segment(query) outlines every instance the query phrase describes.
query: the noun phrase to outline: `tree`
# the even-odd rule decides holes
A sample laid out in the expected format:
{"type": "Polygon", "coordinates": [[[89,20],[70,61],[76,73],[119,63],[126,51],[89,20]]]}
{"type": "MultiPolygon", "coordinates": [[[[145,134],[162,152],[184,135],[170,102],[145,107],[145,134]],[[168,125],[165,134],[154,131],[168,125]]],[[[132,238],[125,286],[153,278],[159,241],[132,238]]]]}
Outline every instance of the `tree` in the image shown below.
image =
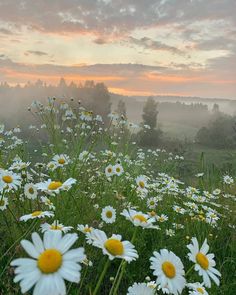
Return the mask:
{"type": "Polygon", "coordinates": [[[143,109],[143,116],[142,114],[143,120],[143,124],[142,130],[138,133],[138,137],[139,141],[142,146],[157,146],[160,142],[162,132],[159,127],[158,129],[157,126],[157,118],[158,112],[157,108],[158,104],[153,98],[154,97],[149,97],[143,109]]]}
{"type": "Polygon", "coordinates": [[[127,120],[126,107],[125,102],[121,99],[120,99],[117,105],[117,111],[116,111],[122,119],[127,120]]]}
{"type": "Polygon", "coordinates": [[[158,104],[153,98],[154,97],[149,97],[143,109],[143,114],[142,116],[143,120],[143,124],[146,125],[150,126],[151,129],[155,129],[157,125],[157,118],[158,112],[157,108],[158,104]]]}

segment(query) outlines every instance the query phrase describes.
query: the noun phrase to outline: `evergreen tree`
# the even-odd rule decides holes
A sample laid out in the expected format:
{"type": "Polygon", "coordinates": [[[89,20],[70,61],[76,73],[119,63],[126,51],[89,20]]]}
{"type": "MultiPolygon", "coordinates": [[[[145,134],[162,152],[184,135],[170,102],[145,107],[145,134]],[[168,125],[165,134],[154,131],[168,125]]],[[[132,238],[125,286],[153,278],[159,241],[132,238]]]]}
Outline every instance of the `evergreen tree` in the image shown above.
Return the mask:
{"type": "Polygon", "coordinates": [[[124,101],[121,99],[120,99],[117,105],[117,111],[116,111],[122,119],[127,120],[126,106],[124,101]]]}
{"type": "Polygon", "coordinates": [[[143,120],[143,126],[142,130],[138,133],[138,138],[141,145],[142,146],[156,146],[160,143],[160,139],[162,134],[162,131],[158,128],[157,127],[157,118],[158,112],[157,108],[158,104],[153,98],[154,97],[149,97],[143,109],[143,116],[142,114],[143,120]]]}

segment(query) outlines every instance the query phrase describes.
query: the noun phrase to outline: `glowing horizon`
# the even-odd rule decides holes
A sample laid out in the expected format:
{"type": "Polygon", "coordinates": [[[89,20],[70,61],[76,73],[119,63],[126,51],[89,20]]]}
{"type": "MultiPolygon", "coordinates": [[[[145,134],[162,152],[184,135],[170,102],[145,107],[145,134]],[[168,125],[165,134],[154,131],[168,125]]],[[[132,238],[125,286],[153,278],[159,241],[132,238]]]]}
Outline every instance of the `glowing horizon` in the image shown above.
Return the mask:
{"type": "Polygon", "coordinates": [[[49,84],[56,84],[62,76],[69,82],[73,81],[77,83],[92,79],[96,82],[104,82],[110,91],[126,95],[169,95],[212,97],[222,97],[236,99],[236,70],[234,65],[236,58],[236,30],[234,12],[236,8],[236,2],[232,0],[216,1],[210,0],[206,3],[198,0],[183,0],[174,2],[166,0],[150,0],[148,6],[146,0],[124,1],[96,0],[92,2],[59,0],[55,3],[50,2],[38,1],[32,5],[32,1],[0,0],[0,82],[7,82],[12,85],[17,84],[25,84],[29,81],[43,80],[49,84]]]}

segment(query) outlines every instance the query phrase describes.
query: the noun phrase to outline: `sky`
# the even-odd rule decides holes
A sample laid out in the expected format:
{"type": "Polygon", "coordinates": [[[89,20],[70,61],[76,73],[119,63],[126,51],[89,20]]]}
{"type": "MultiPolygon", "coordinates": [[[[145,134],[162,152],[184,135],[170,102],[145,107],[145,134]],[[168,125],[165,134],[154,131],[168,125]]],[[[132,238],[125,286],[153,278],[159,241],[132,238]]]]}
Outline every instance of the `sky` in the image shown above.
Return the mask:
{"type": "Polygon", "coordinates": [[[236,98],[236,0],[49,0],[0,0],[0,82],[7,82],[12,85],[18,83],[22,84],[39,79],[52,84],[58,83],[60,77],[64,77],[68,83],[73,80],[77,83],[92,80],[105,83],[111,92],[127,95],[173,95],[188,96],[236,98]]]}

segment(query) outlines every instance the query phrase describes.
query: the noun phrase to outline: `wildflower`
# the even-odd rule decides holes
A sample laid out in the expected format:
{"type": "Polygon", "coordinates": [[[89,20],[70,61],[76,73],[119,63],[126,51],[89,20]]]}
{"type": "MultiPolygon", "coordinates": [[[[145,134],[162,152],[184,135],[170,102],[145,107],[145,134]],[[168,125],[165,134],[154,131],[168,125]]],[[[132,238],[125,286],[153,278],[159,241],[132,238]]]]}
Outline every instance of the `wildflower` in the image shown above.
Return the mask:
{"type": "Polygon", "coordinates": [[[42,231],[43,232],[53,230],[51,231],[58,230],[59,230],[65,233],[69,232],[69,231],[74,228],[71,226],[65,226],[62,224],[58,222],[60,221],[56,220],[51,224],[45,223],[44,223],[40,226],[42,231]]]}
{"type": "Polygon", "coordinates": [[[31,213],[20,217],[20,221],[28,221],[30,219],[40,218],[49,217],[53,217],[54,215],[54,213],[49,211],[35,211],[31,213]]]}
{"type": "Polygon", "coordinates": [[[103,231],[96,229],[95,229],[88,234],[89,238],[94,246],[102,249],[104,255],[108,255],[109,259],[112,260],[115,258],[120,258],[126,260],[128,263],[138,258],[138,256],[137,252],[132,244],[128,241],[121,241],[122,238],[121,235],[117,235],[113,234],[111,238],[107,238],[107,235],[103,231]]]}
{"type": "Polygon", "coordinates": [[[21,245],[31,258],[19,258],[12,261],[10,265],[16,267],[15,272],[16,275],[14,279],[15,283],[20,282],[21,292],[25,293],[34,287],[33,294],[37,295],[41,294],[66,295],[66,286],[64,280],[77,283],[80,281],[80,272],[81,268],[80,264],[85,258],[84,249],[80,248],[69,250],[78,238],[76,234],[67,234],[62,238],[62,231],[47,231],[44,234],[43,242],[37,233],[32,233],[32,242],[25,240],[21,240],[21,245]]]}
{"type": "Polygon", "coordinates": [[[208,295],[208,293],[203,285],[203,283],[196,282],[198,283],[189,283],[188,282],[187,287],[191,289],[191,291],[189,291],[189,295],[208,295]]]}
{"type": "Polygon", "coordinates": [[[120,176],[124,171],[124,170],[121,164],[116,164],[116,166],[115,164],[113,168],[114,174],[116,174],[118,176],[120,176]]]}
{"type": "Polygon", "coordinates": [[[69,156],[68,156],[65,154],[61,154],[59,155],[55,155],[52,160],[53,160],[58,167],[62,167],[66,165],[70,162],[69,156]]]}
{"type": "Polygon", "coordinates": [[[149,217],[149,215],[147,214],[142,213],[142,212],[131,209],[124,209],[121,214],[122,215],[128,220],[132,222],[135,226],[140,226],[144,228],[153,228],[157,229],[157,226],[154,226],[153,223],[155,220],[155,218],[153,217],[149,217]]]}
{"type": "Polygon", "coordinates": [[[190,250],[190,253],[188,254],[189,260],[195,263],[195,270],[198,271],[199,275],[203,277],[204,285],[207,287],[211,287],[211,282],[210,278],[215,282],[218,287],[219,285],[219,278],[216,276],[221,276],[220,272],[214,268],[216,264],[214,260],[214,254],[207,254],[209,247],[206,238],[201,248],[199,250],[199,245],[197,240],[195,237],[190,241],[193,242],[186,247],[190,250]]]}
{"type": "Polygon", "coordinates": [[[103,221],[107,223],[114,223],[116,219],[116,211],[113,207],[109,206],[107,206],[103,208],[101,216],[103,221]]]}
{"type": "Polygon", "coordinates": [[[6,209],[8,204],[8,199],[5,197],[0,196],[0,210],[2,210],[2,211],[6,209]]]}
{"type": "Polygon", "coordinates": [[[4,189],[8,191],[13,190],[17,190],[21,183],[21,178],[20,176],[16,174],[11,171],[4,170],[0,170],[0,191],[4,189]]]}
{"type": "Polygon", "coordinates": [[[76,180],[72,178],[69,178],[63,183],[59,181],[54,181],[50,179],[44,182],[38,183],[35,185],[37,188],[38,189],[49,194],[57,194],[62,190],[66,190],[66,191],[70,189],[72,185],[76,183],[76,180]]]}
{"type": "Polygon", "coordinates": [[[114,175],[114,170],[112,165],[111,164],[109,165],[105,168],[105,171],[106,177],[110,177],[114,175]]]}
{"type": "Polygon", "coordinates": [[[24,188],[24,192],[25,196],[29,199],[33,199],[32,200],[37,198],[37,189],[33,183],[28,183],[30,184],[25,184],[24,188]]]}
{"type": "Polygon", "coordinates": [[[184,275],[185,274],[184,267],[179,257],[176,256],[173,252],[166,249],[161,249],[159,253],[155,251],[150,259],[151,263],[151,269],[154,270],[153,273],[157,277],[156,281],[157,285],[159,285],[163,292],[165,292],[176,295],[181,294],[185,286],[186,282],[184,275]]]}
{"type": "Polygon", "coordinates": [[[154,289],[150,287],[145,283],[135,283],[130,287],[129,286],[128,291],[127,295],[154,295],[155,293],[154,289]]]}

